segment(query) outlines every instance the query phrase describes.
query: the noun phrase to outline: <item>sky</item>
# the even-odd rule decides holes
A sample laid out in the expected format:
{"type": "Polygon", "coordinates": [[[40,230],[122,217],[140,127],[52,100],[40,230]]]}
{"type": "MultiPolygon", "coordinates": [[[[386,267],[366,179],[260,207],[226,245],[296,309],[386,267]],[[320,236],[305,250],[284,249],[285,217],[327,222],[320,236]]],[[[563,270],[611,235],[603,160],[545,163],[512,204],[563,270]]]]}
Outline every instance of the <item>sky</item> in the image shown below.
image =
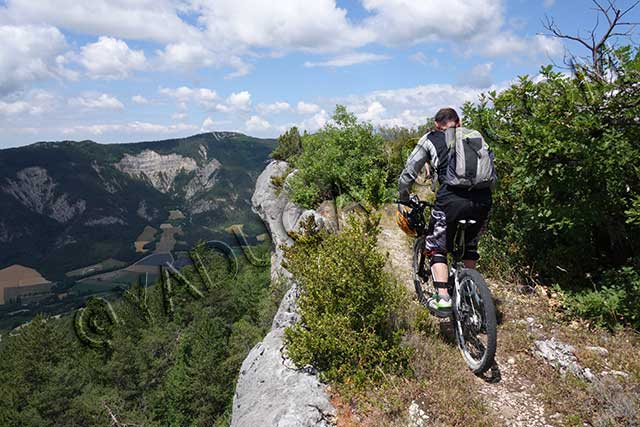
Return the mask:
{"type": "MultiPolygon", "coordinates": [[[[466,101],[476,101],[480,93],[507,88],[520,74],[537,75],[541,65],[562,62],[566,48],[581,55],[580,47],[544,35],[543,18],[551,16],[564,31],[572,34],[592,28],[597,16],[590,0],[299,0],[0,0],[0,149],[44,141],[88,139],[103,143],[144,141],[182,137],[209,131],[235,131],[258,137],[276,137],[292,125],[313,132],[329,121],[336,104],[346,105],[356,116],[377,126],[418,126],[443,106],[458,108],[466,101]]],[[[620,0],[621,7],[632,3],[620,0]]]]}

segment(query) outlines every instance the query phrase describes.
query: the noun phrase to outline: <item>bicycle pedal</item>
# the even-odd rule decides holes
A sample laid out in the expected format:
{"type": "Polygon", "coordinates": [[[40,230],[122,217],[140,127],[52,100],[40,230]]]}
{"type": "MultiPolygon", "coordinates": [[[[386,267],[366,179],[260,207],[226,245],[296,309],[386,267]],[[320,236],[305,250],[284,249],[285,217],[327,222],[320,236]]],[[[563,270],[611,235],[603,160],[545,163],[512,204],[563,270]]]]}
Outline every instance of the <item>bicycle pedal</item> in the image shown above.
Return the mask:
{"type": "Polygon", "coordinates": [[[452,314],[452,312],[450,310],[448,313],[444,313],[431,307],[427,305],[428,306],[426,306],[431,314],[441,319],[445,319],[450,317],[452,314]]]}

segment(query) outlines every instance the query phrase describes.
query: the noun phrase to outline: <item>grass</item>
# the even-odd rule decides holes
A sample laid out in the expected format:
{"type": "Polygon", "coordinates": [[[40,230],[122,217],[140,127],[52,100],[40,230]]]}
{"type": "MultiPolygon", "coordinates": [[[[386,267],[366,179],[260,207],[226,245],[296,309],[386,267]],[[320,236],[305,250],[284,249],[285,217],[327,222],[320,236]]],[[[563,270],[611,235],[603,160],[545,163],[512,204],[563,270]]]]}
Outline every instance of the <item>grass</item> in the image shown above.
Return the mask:
{"type": "MultiPolygon", "coordinates": [[[[640,425],[640,334],[630,330],[619,330],[614,333],[607,330],[593,327],[585,322],[566,321],[558,310],[551,292],[539,287],[532,294],[522,295],[511,284],[491,282],[490,286],[495,296],[500,315],[498,338],[498,361],[504,365],[510,360],[509,370],[518,376],[507,384],[507,393],[518,393],[523,389],[544,406],[544,415],[548,424],[570,426],[618,427],[640,425]],[[551,336],[575,346],[577,359],[582,366],[590,368],[599,379],[590,384],[570,374],[562,375],[534,354],[534,340],[551,336]],[[588,349],[589,345],[608,349],[607,357],[588,349]],[[600,376],[604,372],[619,371],[627,373],[628,377],[612,375],[600,376]]],[[[332,400],[338,411],[338,426],[365,426],[378,427],[410,425],[409,407],[414,401],[429,417],[425,425],[446,426],[497,426],[498,420],[485,397],[478,393],[482,382],[469,371],[447,331],[423,309],[412,303],[407,312],[413,326],[405,337],[405,344],[415,350],[411,365],[412,376],[404,377],[387,377],[382,384],[374,384],[359,393],[335,384],[331,389],[332,400]]]]}
{"type": "Polygon", "coordinates": [[[409,407],[413,403],[423,410],[428,418],[428,425],[459,425],[492,426],[494,421],[481,397],[477,392],[477,381],[466,366],[448,331],[424,309],[412,302],[407,312],[412,325],[410,332],[405,336],[404,344],[414,350],[410,365],[412,374],[408,376],[386,376],[382,384],[374,384],[359,391],[355,391],[343,386],[334,386],[332,393],[332,400],[338,411],[338,426],[373,426],[380,427],[406,425],[410,422],[409,407]]]}

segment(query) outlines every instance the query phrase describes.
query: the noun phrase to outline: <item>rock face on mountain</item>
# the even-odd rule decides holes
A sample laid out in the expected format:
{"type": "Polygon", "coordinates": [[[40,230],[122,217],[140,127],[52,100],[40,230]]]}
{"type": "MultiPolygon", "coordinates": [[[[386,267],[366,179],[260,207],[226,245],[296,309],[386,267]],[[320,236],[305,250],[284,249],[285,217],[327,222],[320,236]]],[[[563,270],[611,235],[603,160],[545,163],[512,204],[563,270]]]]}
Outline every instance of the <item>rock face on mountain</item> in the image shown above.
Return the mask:
{"type": "Polygon", "coordinates": [[[115,164],[116,168],[131,176],[148,180],[151,185],[158,190],[164,193],[169,192],[173,187],[174,182],[179,173],[183,171],[189,172],[198,169],[196,161],[194,159],[176,154],[172,154],[162,155],[152,150],[146,150],[136,155],[125,154],[121,161],[115,164]]]}
{"type": "Polygon", "coordinates": [[[252,201],[253,207],[263,220],[270,231],[275,249],[272,255],[272,280],[287,280],[291,286],[282,301],[272,324],[272,328],[265,338],[252,349],[242,364],[233,403],[231,427],[276,426],[281,427],[332,426],[335,415],[335,409],[325,391],[325,387],[318,379],[312,367],[297,368],[286,355],[284,344],[284,329],[299,320],[296,303],[298,292],[298,286],[292,279],[290,274],[282,266],[282,251],[278,248],[282,244],[289,245],[293,243],[287,232],[300,228],[300,223],[312,215],[318,227],[324,227],[324,219],[316,212],[299,208],[288,200],[285,191],[278,192],[271,182],[271,177],[285,174],[289,166],[284,162],[272,161],[258,178],[252,201]]]}
{"type": "Polygon", "coordinates": [[[60,194],[56,191],[57,184],[49,175],[46,169],[39,167],[28,167],[17,172],[15,179],[7,179],[6,184],[1,187],[4,192],[12,196],[20,202],[25,207],[39,214],[45,215],[61,223],[65,223],[84,212],[86,207],[86,202],[83,200],[70,201],[68,195],[64,193],[60,194]]]}
{"type": "Polygon", "coordinates": [[[216,172],[221,168],[221,164],[217,159],[212,159],[206,163],[200,168],[196,169],[195,175],[184,188],[186,200],[192,199],[197,193],[211,189],[216,184],[216,172]]]}

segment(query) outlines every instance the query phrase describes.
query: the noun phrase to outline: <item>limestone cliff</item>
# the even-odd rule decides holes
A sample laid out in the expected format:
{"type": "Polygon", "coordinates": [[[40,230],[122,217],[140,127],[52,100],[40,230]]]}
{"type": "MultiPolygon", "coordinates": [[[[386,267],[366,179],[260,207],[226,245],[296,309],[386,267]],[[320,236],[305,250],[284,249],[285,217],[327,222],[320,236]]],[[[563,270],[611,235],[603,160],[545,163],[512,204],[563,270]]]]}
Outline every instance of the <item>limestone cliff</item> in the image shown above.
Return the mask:
{"type": "Polygon", "coordinates": [[[39,167],[28,167],[17,172],[15,179],[7,178],[5,184],[0,187],[1,190],[17,199],[22,205],[31,210],[40,214],[46,215],[60,223],[66,223],[84,212],[86,208],[86,203],[83,199],[75,200],[71,200],[67,194],[56,191],[57,184],[49,175],[46,169],[39,167]]]}
{"type": "Polygon", "coordinates": [[[264,221],[270,232],[274,246],[271,268],[272,280],[286,280],[291,286],[282,301],[272,324],[272,328],[265,338],[252,349],[242,364],[234,398],[231,427],[277,426],[281,427],[332,426],[335,415],[335,410],[325,390],[325,385],[318,380],[313,367],[296,367],[287,356],[283,338],[285,329],[299,320],[296,303],[298,292],[298,286],[287,271],[282,266],[282,252],[279,246],[293,244],[287,232],[299,229],[300,225],[308,216],[313,216],[319,228],[329,226],[321,215],[313,211],[305,211],[289,201],[286,196],[286,190],[279,193],[271,183],[271,177],[282,175],[289,168],[285,162],[272,161],[258,178],[252,200],[253,208],[264,221]]]}
{"type": "Polygon", "coordinates": [[[201,167],[195,159],[177,154],[160,154],[152,150],[145,150],[135,155],[127,154],[114,166],[119,170],[133,177],[144,179],[160,192],[168,193],[174,190],[176,178],[183,172],[189,173],[194,171],[194,175],[184,188],[185,198],[190,199],[198,193],[212,188],[215,183],[215,173],[221,168],[221,163],[215,159],[208,159],[208,154],[205,146],[200,146],[199,155],[203,158],[201,167]]]}

